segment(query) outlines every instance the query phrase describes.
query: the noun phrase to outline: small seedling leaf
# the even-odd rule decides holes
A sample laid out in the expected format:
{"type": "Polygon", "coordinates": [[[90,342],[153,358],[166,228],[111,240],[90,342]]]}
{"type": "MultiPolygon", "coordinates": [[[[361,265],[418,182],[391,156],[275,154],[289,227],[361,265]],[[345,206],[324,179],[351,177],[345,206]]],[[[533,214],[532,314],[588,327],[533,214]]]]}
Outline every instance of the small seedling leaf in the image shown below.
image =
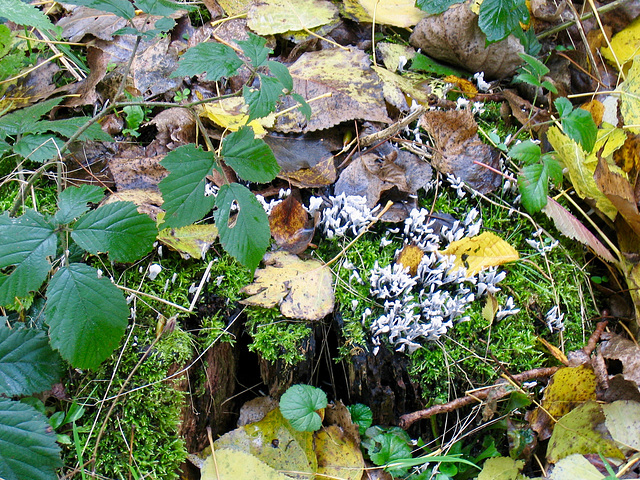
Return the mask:
{"type": "Polygon", "coordinates": [[[548,190],[548,171],[544,164],[534,164],[523,167],[522,171],[518,178],[518,182],[519,190],[522,196],[522,204],[529,212],[534,213],[539,211],[546,206],[548,190]]]}
{"type": "Polygon", "coordinates": [[[135,16],[135,11],[133,5],[127,0],[73,0],[68,3],[76,5],[80,5],[112,13],[129,20],[135,16]]]}
{"type": "Polygon", "coordinates": [[[77,221],[71,234],[72,237],[80,247],[89,252],[94,254],[107,252],[111,261],[122,262],[132,262],[138,259],[150,251],[157,234],[157,229],[154,221],[144,214],[139,213],[135,204],[131,202],[114,202],[102,206],[84,215],[77,221]]]}
{"type": "Polygon", "coordinates": [[[511,33],[520,27],[520,23],[524,24],[528,23],[529,17],[529,13],[526,4],[524,0],[486,0],[481,3],[479,15],[478,24],[480,28],[486,36],[489,43],[500,41],[505,38],[511,33]]]}
{"type": "Polygon", "coordinates": [[[98,203],[104,196],[102,188],[95,185],[83,185],[79,187],[69,187],[62,191],[58,199],[57,205],[59,210],[54,217],[55,224],[67,224],[74,220],[84,213],[89,209],[88,203],[98,203]]]}
{"type": "Polygon", "coordinates": [[[112,352],[119,342],[126,328],[129,314],[129,309],[121,291],[106,278],[98,276],[98,272],[90,266],[76,263],[60,269],[52,278],[47,289],[47,303],[45,309],[46,321],[50,328],[49,333],[52,346],[60,351],[63,358],[77,368],[97,368],[112,352]]]}
{"type": "Polygon", "coordinates": [[[266,39],[249,32],[249,40],[237,40],[236,42],[240,47],[245,55],[248,57],[253,67],[257,69],[262,66],[264,66],[269,54],[272,53],[272,49],[266,47],[266,39]]]}
{"type": "Polygon", "coordinates": [[[597,127],[590,112],[580,108],[577,108],[569,113],[568,115],[561,118],[561,122],[563,129],[567,135],[581,145],[581,146],[586,153],[590,153],[593,149],[597,138],[597,127]]]}
{"type": "Polygon", "coordinates": [[[168,0],[136,0],[135,5],[144,12],[151,15],[162,16],[169,16],[177,11],[182,10],[193,11],[196,7],[193,5],[189,5],[185,3],[179,3],[168,0]]]}
{"type": "Polygon", "coordinates": [[[199,220],[213,208],[215,200],[213,196],[205,196],[206,176],[212,173],[216,161],[213,152],[206,152],[192,144],[189,144],[178,148],[167,154],[161,162],[162,166],[169,170],[170,174],[159,183],[159,188],[162,194],[164,201],[163,207],[166,213],[162,227],[166,228],[171,227],[175,228],[185,226],[199,220]]]}
{"type": "Polygon", "coordinates": [[[170,77],[179,77],[184,76],[191,77],[206,72],[207,74],[206,79],[210,81],[218,81],[220,78],[233,76],[243,64],[243,63],[232,48],[219,43],[209,42],[204,42],[189,48],[180,60],[178,68],[170,77]]]}
{"type": "Polygon", "coordinates": [[[0,329],[0,394],[8,396],[29,395],[50,389],[53,384],[60,379],[63,370],[59,355],[51,349],[47,335],[42,331],[36,329],[18,328],[11,329],[3,325],[0,329]]]}
{"type": "Polygon", "coordinates": [[[280,410],[284,418],[288,420],[294,429],[301,431],[315,431],[321,428],[322,420],[317,411],[327,407],[327,399],[326,395],[321,389],[308,385],[292,385],[282,396],[280,402],[280,410]]]}
{"type": "Polygon", "coordinates": [[[261,139],[255,138],[252,128],[247,126],[243,126],[236,132],[230,134],[224,139],[221,154],[227,165],[231,166],[242,179],[253,182],[260,183],[265,183],[274,179],[279,172],[280,168],[274,155],[269,146],[261,139]]]}
{"type": "Polygon", "coordinates": [[[549,73],[549,68],[543,63],[535,57],[531,55],[524,53],[517,54],[525,61],[526,65],[522,67],[525,70],[536,76],[536,78],[540,78],[549,73]]]}
{"type": "Polygon", "coordinates": [[[352,422],[358,425],[361,436],[365,433],[366,429],[370,427],[372,423],[373,418],[371,409],[367,406],[363,404],[357,403],[358,404],[351,405],[347,407],[351,415],[352,422]]]}
{"type": "Polygon", "coordinates": [[[0,216],[0,268],[15,266],[14,270],[8,275],[0,275],[0,305],[6,305],[13,302],[16,297],[23,297],[36,290],[42,285],[51,267],[47,258],[56,254],[57,240],[53,226],[48,223],[43,216],[29,209],[23,216],[13,219],[6,215],[0,216]]]}
{"type": "MultiPolygon", "coordinates": [[[[372,462],[379,466],[383,466],[398,460],[407,459],[412,457],[411,448],[405,441],[398,436],[391,433],[382,433],[373,438],[373,443],[369,448],[368,452],[372,462]]],[[[400,476],[406,474],[410,467],[406,466],[387,469],[392,476],[400,476]]]]}
{"type": "Polygon", "coordinates": [[[530,164],[535,163],[539,161],[541,156],[541,149],[539,145],[535,143],[530,140],[526,140],[513,146],[509,151],[509,156],[520,160],[526,164],[530,164]]]}
{"type": "Polygon", "coordinates": [[[220,241],[226,251],[234,257],[243,265],[253,271],[257,267],[269,244],[270,234],[268,219],[262,206],[251,192],[245,187],[236,183],[222,185],[215,201],[217,208],[214,212],[214,219],[219,231],[220,241]],[[236,215],[232,218],[232,206],[236,206],[239,210],[236,215]]]}
{"type": "Polygon", "coordinates": [[[60,458],[60,449],[56,443],[56,434],[52,432],[46,417],[32,406],[16,401],[0,398],[0,461],[0,478],[7,479],[54,480],[58,478],[54,470],[62,465],[60,458]]]}

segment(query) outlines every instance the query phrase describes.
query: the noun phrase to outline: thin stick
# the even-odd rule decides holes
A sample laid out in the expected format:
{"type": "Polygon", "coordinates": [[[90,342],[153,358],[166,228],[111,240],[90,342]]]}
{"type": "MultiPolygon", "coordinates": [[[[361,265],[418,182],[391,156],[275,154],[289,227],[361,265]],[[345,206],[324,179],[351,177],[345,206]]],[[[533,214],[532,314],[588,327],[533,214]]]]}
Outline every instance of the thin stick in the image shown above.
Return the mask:
{"type": "Polygon", "coordinates": [[[189,308],[187,311],[192,312],[199,297],[201,293],[203,287],[206,282],[214,262],[210,261],[202,277],[198,287],[195,293],[189,308]]]}
{"type": "Polygon", "coordinates": [[[386,140],[394,136],[407,126],[420,117],[424,113],[427,111],[427,107],[421,106],[418,109],[403,119],[380,131],[363,137],[359,140],[359,144],[361,147],[365,147],[382,140],[386,140]]]}
{"type": "Polygon", "coordinates": [[[192,310],[179,305],[154,295],[143,292],[116,284],[116,287],[127,292],[142,296],[144,296],[160,302],[186,313],[192,313],[192,310]]]}

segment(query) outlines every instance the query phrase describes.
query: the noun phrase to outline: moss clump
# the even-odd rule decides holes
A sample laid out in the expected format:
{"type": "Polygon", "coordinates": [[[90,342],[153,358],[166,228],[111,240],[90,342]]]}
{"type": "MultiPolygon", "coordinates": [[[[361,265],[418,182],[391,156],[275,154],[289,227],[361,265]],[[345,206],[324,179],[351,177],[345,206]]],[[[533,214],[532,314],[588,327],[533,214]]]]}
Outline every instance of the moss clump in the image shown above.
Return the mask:
{"type": "MultiPolygon", "coordinates": [[[[155,327],[139,324],[124,341],[120,356],[115,355],[96,371],[76,380],[69,387],[75,397],[86,406],[88,414],[84,416],[78,430],[81,445],[87,445],[85,456],[90,456],[95,447],[96,435],[113,400],[107,400],[101,409],[97,408],[103,398],[109,398],[117,393],[128,375],[144,354],[149,354],[130,381],[108,420],[108,425],[99,444],[95,471],[104,477],[121,479],[129,478],[132,472],[140,477],[158,479],[171,479],[178,478],[177,470],[187,455],[183,440],[177,435],[185,393],[177,390],[172,380],[163,381],[172,365],[184,366],[192,357],[191,337],[179,328],[166,335],[149,351],[150,345],[155,337],[155,327]],[[108,391],[109,382],[113,374],[113,380],[108,391]],[[83,392],[90,392],[88,396],[83,392]]],[[[65,452],[66,465],[76,464],[75,449],[71,448],[65,452]]]]}

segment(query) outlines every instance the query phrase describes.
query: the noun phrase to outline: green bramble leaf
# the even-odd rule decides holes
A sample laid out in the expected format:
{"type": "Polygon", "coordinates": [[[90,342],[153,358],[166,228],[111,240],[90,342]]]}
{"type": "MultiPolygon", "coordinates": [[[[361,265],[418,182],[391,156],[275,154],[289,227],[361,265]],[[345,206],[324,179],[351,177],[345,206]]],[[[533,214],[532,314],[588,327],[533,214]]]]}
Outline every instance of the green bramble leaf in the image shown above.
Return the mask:
{"type": "Polygon", "coordinates": [[[272,53],[272,49],[266,47],[266,39],[250,32],[249,33],[249,40],[236,40],[235,43],[239,45],[243,52],[249,59],[253,67],[257,69],[258,68],[265,65],[267,59],[269,54],[272,53]]]}
{"type": "Polygon", "coordinates": [[[521,200],[524,207],[531,213],[535,213],[540,211],[546,205],[547,201],[549,174],[546,164],[542,163],[524,166],[518,178],[518,184],[521,195],[521,200]]]}
{"type": "Polygon", "coordinates": [[[351,405],[347,407],[351,415],[352,422],[358,425],[359,429],[360,435],[364,435],[366,429],[370,427],[372,423],[373,418],[371,409],[367,406],[363,404],[357,403],[358,404],[351,405]]]}
{"type": "Polygon", "coordinates": [[[273,61],[267,61],[266,64],[269,69],[274,76],[278,79],[283,86],[286,91],[289,92],[293,89],[293,80],[291,75],[287,67],[283,64],[279,62],[273,61]]]}
{"type": "MultiPolygon", "coordinates": [[[[392,433],[383,433],[374,437],[372,443],[369,447],[368,451],[371,461],[378,466],[383,466],[398,460],[406,459],[412,457],[411,448],[402,438],[392,433]]],[[[387,470],[393,477],[404,475],[408,472],[409,467],[402,467],[387,470]]]]}
{"type": "Polygon", "coordinates": [[[580,108],[573,109],[571,102],[566,97],[561,97],[555,100],[554,104],[559,113],[563,130],[569,137],[581,145],[582,149],[589,154],[594,148],[597,137],[597,127],[590,112],[580,108]]]}
{"type": "Polygon", "coordinates": [[[57,239],[54,228],[41,214],[29,209],[23,216],[16,218],[11,218],[6,215],[0,216],[0,269],[6,272],[0,275],[0,305],[7,305],[12,303],[16,297],[23,297],[36,290],[40,287],[46,278],[51,266],[47,258],[56,255],[57,239]],[[15,267],[10,273],[6,274],[7,267],[15,267]]]}
{"type": "Polygon", "coordinates": [[[415,6],[422,10],[431,15],[434,15],[442,13],[448,9],[451,6],[458,3],[463,3],[464,0],[416,0],[415,6]]]}
{"type": "Polygon", "coordinates": [[[563,168],[557,160],[552,154],[546,154],[541,157],[541,159],[548,173],[548,175],[552,182],[556,185],[561,185],[563,178],[563,168]]]}
{"type": "Polygon", "coordinates": [[[249,116],[247,123],[258,118],[263,118],[274,112],[281,95],[283,95],[284,86],[277,78],[269,77],[262,74],[258,74],[260,81],[260,88],[256,89],[250,88],[245,85],[243,88],[243,96],[249,108],[249,116]]]}
{"type": "Polygon", "coordinates": [[[55,480],[59,477],[55,474],[55,469],[63,465],[60,456],[60,449],[56,442],[56,435],[51,429],[46,417],[30,405],[0,397],[0,452],[0,478],[7,480],[55,480]]]}
{"type": "Polygon", "coordinates": [[[516,30],[521,29],[520,23],[525,24],[529,22],[529,12],[526,6],[525,0],[484,0],[481,5],[479,15],[478,24],[480,28],[486,36],[489,43],[500,41],[516,30]]]}
{"type": "Polygon", "coordinates": [[[34,27],[43,30],[60,30],[59,27],[54,27],[50,20],[42,11],[31,5],[20,0],[3,0],[0,15],[1,16],[18,25],[34,27]]]}
{"type": "Polygon", "coordinates": [[[79,5],[97,9],[103,11],[109,12],[126,19],[131,20],[135,15],[135,11],[133,5],[127,0],[72,0],[68,2],[74,5],[79,5]]]}
{"type": "Polygon", "coordinates": [[[206,72],[206,79],[210,81],[217,81],[223,77],[232,77],[243,64],[243,63],[232,48],[222,44],[213,42],[204,42],[189,48],[179,61],[178,67],[171,77],[179,77],[184,76],[191,77],[206,72]]]}
{"type": "Polygon", "coordinates": [[[132,262],[139,259],[151,250],[158,232],[154,221],[147,215],[139,213],[135,204],[131,202],[114,202],[102,206],[82,216],[75,224],[71,236],[80,247],[93,254],[108,253],[110,260],[117,262],[132,262]]]}
{"type": "Polygon", "coordinates": [[[95,185],[83,185],[79,187],[69,187],[62,191],[57,202],[58,210],[53,218],[54,222],[60,225],[69,223],[77,218],[89,209],[88,203],[99,203],[102,199],[104,195],[102,188],[95,185]]]}
{"type": "Polygon", "coordinates": [[[108,357],[118,345],[128,323],[129,309],[122,293],[109,279],[99,276],[97,270],[85,264],[75,263],[66,267],[62,267],[51,279],[47,288],[47,301],[45,309],[45,318],[48,325],[51,345],[59,351],[63,358],[76,368],[84,368],[95,369],[108,357]]]}
{"type": "Polygon", "coordinates": [[[526,164],[526,165],[539,162],[541,157],[541,149],[539,145],[530,140],[526,140],[515,145],[509,150],[508,155],[513,158],[520,160],[526,164]]]}
{"type": "Polygon", "coordinates": [[[255,138],[252,128],[244,125],[241,129],[228,135],[223,141],[221,154],[225,162],[244,180],[259,183],[265,183],[274,179],[279,172],[280,168],[274,155],[269,146],[261,139],[255,138]]]}
{"type": "MultiPolygon", "coordinates": [[[[29,132],[33,133],[55,132],[65,137],[71,137],[86,123],[91,120],[91,117],[86,117],[73,117],[65,119],[52,121],[45,120],[37,122],[29,132]]],[[[113,142],[114,140],[110,135],[103,131],[101,127],[98,123],[93,123],[76,139],[80,141],[98,141],[113,142]]]]}
{"type": "Polygon", "coordinates": [[[194,5],[190,5],[183,3],[179,3],[168,0],[136,0],[135,5],[144,12],[151,15],[164,16],[169,16],[177,11],[182,10],[192,11],[196,8],[194,5]]]}
{"type": "Polygon", "coordinates": [[[293,99],[299,103],[298,109],[299,109],[301,113],[305,116],[308,121],[312,115],[312,111],[310,106],[307,102],[304,97],[297,93],[290,93],[290,95],[293,99]]]}
{"type": "Polygon", "coordinates": [[[63,369],[59,355],[51,349],[48,338],[45,332],[37,329],[0,326],[0,394],[8,396],[30,395],[50,389],[52,385],[60,379],[63,369]]]}
{"type": "Polygon", "coordinates": [[[22,137],[13,145],[14,152],[25,158],[38,163],[42,163],[52,159],[59,155],[60,150],[65,143],[55,136],[44,134],[30,134],[22,137]]]}
{"type": "Polygon", "coordinates": [[[549,73],[549,68],[543,63],[535,57],[531,55],[524,53],[517,54],[524,60],[525,64],[521,68],[536,76],[540,78],[549,73]]]}
{"type": "Polygon", "coordinates": [[[267,216],[262,206],[256,199],[254,194],[245,187],[236,183],[222,185],[215,199],[215,204],[217,208],[214,212],[214,220],[219,232],[220,241],[224,249],[244,266],[253,271],[258,265],[265,253],[270,241],[270,230],[267,216]],[[232,207],[237,208],[237,213],[232,217],[232,207]]]}
{"type": "Polygon", "coordinates": [[[288,420],[293,428],[299,431],[307,431],[312,432],[318,430],[322,425],[322,420],[317,411],[326,408],[327,404],[327,399],[326,395],[322,390],[312,386],[311,385],[292,385],[281,397],[279,406],[283,417],[288,420]]]}
{"type": "Polygon", "coordinates": [[[13,136],[26,133],[38,133],[36,126],[42,116],[48,113],[63,100],[63,97],[58,97],[17,110],[0,117],[0,131],[5,135],[13,136]]]}
{"type": "Polygon", "coordinates": [[[177,228],[188,225],[204,217],[214,207],[215,197],[211,196],[205,196],[206,176],[211,174],[216,163],[215,157],[212,152],[206,152],[192,144],[179,147],[172,151],[161,161],[161,165],[171,173],[158,184],[164,200],[163,207],[166,213],[162,228],[177,228]]]}

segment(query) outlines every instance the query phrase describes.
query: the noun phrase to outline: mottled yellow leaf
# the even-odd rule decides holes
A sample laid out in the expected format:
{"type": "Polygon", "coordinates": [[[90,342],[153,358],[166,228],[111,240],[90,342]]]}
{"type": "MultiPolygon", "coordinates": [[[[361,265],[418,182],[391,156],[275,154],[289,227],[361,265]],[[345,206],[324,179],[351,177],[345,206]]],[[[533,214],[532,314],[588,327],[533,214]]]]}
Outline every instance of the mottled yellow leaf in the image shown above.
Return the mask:
{"type": "Polygon", "coordinates": [[[335,425],[331,425],[320,430],[315,433],[315,449],[318,461],[318,478],[336,478],[347,480],[360,480],[363,474],[364,462],[359,444],[354,438],[347,435],[343,429],[335,425]]]}
{"type": "Polygon", "coordinates": [[[215,455],[211,455],[205,460],[201,470],[201,480],[236,480],[246,478],[254,480],[290,480],[290,478],[280,473],[249,453],[234,449],[226,448],[215,450],[215,455]]]}
{"type": "Polygon", "coordinates": [[[591,155],[596,155],[596,153],[601,151],[600,155],[605,159],[609,159],[611,155],[623,145],[627,137],[623,129],[615,127],[614,125],[604,122],[597,132],[597,138],[593,152],[591,155]]]}
{"type": "Polygon", "coordinates": [[[247,26],[260,35],[273,35],[288,32],[294,32],[317,27],[328,24],[338,17],[338,8],[326,0],[262,0],[250,8],[247,18],[247,26]]]}
{"type": "Polygon", "coordinates": [[[249,125],[253,129],[256,136],[261,137],[266,134],[264,127],[273,125],[273,115],[261,119],[257,119],[246,124],[249,117],[248,110],[243,98],[239,97],[233,97],[220,100],[216,102],[204,104],[200,115],[208,118],[218,125],[230,131],[236,131],[245,125],[249,125]]]}
{"type": "Polygon", "coordinates": [[[519,254],[510,244],[491,232],[484,232],[477,236],[463,239],[453,242],[441,253],[445,255],[455,255],[454,268],[465,268],[468,276],[474,275],[483,269],[492,266],[498,266],[508,262],[514,261],[519,259],[519,254]]]}
{"type": "MultiPolygon", "coordinates": [[[[626,63],[632,61],[635,56],[640,54],[640,17],[628,25],[611,39],[611,45],[620,65],[624,67],[626,63]]],[[[602,53],[605,58],[612,65],[617,67],[612,50],[607,46],[602,47],[602,53]]]]}
{"type": "Polygon", "coordinates": [[[640,54],[634,58],[633,63],[627,74],[626,81],[619,85],[619,90],[621,91],[620,102],[620,112],[624,121],[625,128],[635,134],[640,134],[640,54]]]}
{"type": "Polygon", "coordinates": [[[411,275],[416,276],[418,267],[421,261],[424,256],[424,251],[415,245],[405,245],[404,247],[398,256],[396,263],[406,268],[408,267],[411,275]]]}
{"type": "Polygon", "coordinates": [[[558,159],[567,170],[571,182],[575,190],[582,199],[586,198],[595,200],[597,208],[613,220],[617,214],[617,210],[608,198],[599,190],[593,177],[597,165],[597,161],[588,162],[585,153],[578,144],[560,131],[561,130],[554,126],[547,131],[547,137],[550,143],[557,152],[558,159]]]}
{"type": "Polygon", "coordinates": [[[423,18],[428,15],[425,12],[415,7],[415,0],[344,0],[344,9],[345,15],[357,22],[373,22],[375,16],[375,23],[406,28],[414,26],[423,18]]]}
{"type": "Polygon", "coordinates": [[[175,229],[173,228],[167,228],[160,231],[157,238],[160,242],[172,249],[178,251],[183,258],[187,259],[191,258],[202,259],[218,235],[218,230],[216,226],[212,224],[203,224],[199,225],[191,225],[175,229]]]}
{"type": "Polygon", "coordinates": [[[334,305],[333,279],[330,269],[319,262],[314,260],[302,260],[295,255],[284,252],[266,253],[264,260],[265,268],[256,270],[254,282],[240,291],[251,296],[240,303],[250,305],[255,305],[267,308],[279,306],[283,315],[289,318],[296,318],[308,320],[319,320],[333,311],[334,305]]]}

